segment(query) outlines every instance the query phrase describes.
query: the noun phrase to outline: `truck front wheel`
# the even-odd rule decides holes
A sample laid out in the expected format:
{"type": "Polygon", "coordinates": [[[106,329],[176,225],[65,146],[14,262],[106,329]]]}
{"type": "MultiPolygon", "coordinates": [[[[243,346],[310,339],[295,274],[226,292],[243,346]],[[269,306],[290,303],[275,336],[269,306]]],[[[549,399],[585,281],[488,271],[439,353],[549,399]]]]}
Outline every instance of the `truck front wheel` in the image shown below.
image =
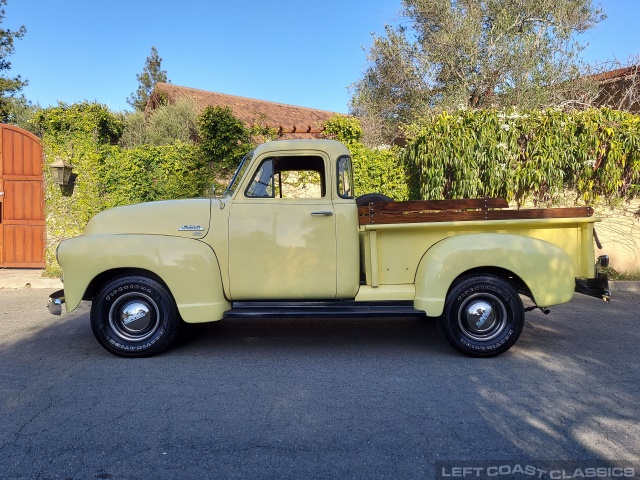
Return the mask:
{"type": "Polygon", "coordinates": [[[476,357],[491,357],[503,353],[513,346],[521,334],[524,323],[524,307],[516,289],[503,279],[490,275],[465,277],[454,286],[447,296],[444,313],[440,320],[442,332],[451,345],[463,353],[476,357]]]}
{"type": "Polygon", "coordinates": [[[93,299],[90,318],[93,332],[96,338],[105,349],[116,355],[124,357],[145,357],[157,354],[168,347],[175,339],[180,321],[174,299],[164,286],[155,280],[140,276],[128,276],[115,279],[106,284],[93,299]]]}

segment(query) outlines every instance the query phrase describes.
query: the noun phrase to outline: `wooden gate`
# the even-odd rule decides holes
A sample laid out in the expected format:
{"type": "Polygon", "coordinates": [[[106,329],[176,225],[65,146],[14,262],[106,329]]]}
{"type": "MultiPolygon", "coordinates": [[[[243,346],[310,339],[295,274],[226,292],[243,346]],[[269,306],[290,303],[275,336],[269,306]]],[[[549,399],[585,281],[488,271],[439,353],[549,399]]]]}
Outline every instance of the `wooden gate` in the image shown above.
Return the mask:
{"type": "Polygon", "coordinates": [[[42,147],[37,137],[26,131],[14,126],[0,124],[0,267],[27,268],[44,268],[45,231],[43,166],[42,147]]]}

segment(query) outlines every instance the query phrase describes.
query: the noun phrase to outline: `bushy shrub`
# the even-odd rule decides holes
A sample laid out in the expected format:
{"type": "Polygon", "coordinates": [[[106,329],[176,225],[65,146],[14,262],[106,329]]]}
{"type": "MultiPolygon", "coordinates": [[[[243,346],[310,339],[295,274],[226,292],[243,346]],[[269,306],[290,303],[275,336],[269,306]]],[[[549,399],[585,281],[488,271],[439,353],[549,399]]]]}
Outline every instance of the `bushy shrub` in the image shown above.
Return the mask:
{"type": "Polygon", "coordinates": [[[323,133],[325,137],[336,140],[348,145],[354,143],[358,143],[362,141],[363,133],[363,129],[358,118],[337,114],[325,121],[323,125],[323,133]]]}
{"type": "Polygon", "coordinates": [[[148,130],[149,128],[146,116],[143,112],[136,111],[134,112],[125,112],[120,114],[124,126],[123,133],[120,139],[119,143],[122,148],[130,149],[139,146],[148,144],[149,140],[148,130]]]}
{"type": "Polygon", "coordinates": [[[61,144],[74,136],[90,136],[96,144],[116,144],[123,132],[124,123],[104,105],[85,101],[80,103],[71,104],[59,103],[58,106],[40,110],[35,113],[30,121],[41,133],[61,144]]]}
{"type": "Polygon", "coordinates": [[[199,119],[199,129],[200,137],[199,147],[205,157],[210,161],[212,166],[219,170],[233,170],[239,163],[243,156],[252,149],[249,131],[239,119],[235,117],[229,107],[206,107],[199,119]]]}
{"type": "Polygon", "coordinates": [[[124,131],[120,140],[120,145],[124,148],[134,148],[145,145],[151,145],[158,146],[179,143],[195,143],[198,136],[198,114],[196,101],[188,97],[182,97],[177,100],[175,104],[164,104],[147,114],[141,112],[123,113],[124,131]]]}
{"type": "Polygon", "coordinates": [[[475,110],[438,115],[410,128],[410,140],[403,152],[402,157],[408,171],[410,197],[426,199],[503,197],[521,204],[529,199],[542,204],[552,204],[565,190],[575,191],[581,200],[589,202],[601,197],[610,200],[617,198],[628,198],[639,195],[640,167],[640,116],[604,109],[591,109],[581,112],[567,113],[557,110],[531,111],[524,112],[475,110]]]}

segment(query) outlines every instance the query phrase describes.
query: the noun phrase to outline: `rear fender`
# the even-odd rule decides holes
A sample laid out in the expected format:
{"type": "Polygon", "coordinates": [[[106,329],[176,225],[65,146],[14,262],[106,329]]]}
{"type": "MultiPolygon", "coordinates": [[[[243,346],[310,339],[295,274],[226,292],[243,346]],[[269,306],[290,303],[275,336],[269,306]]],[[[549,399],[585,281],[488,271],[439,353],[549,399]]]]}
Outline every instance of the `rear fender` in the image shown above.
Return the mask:
{"type": "Polygon", "coordinates": [[[483,233],[453,236],[436,243],[423,256],[418,267],[415,280],[416,294],[414,301],[415,308],[426,312],[428,316],[436,317],[442,315],[447,293],[456,279],[467,271],[497,268],[510,272],[521,279],[528,288],[536,305],[543,307],[565,303],[572,299],[575,287],[575,278],[571,260],[564,250],[546,241],[520,235],[483,233]]]}
{"type": "Polygon", "coordinates": [[[231,306],[224,296],[220,270],[217,258],[211,247],[201,241],[184,238],[153,235],[93,235],[79,237],[63,241],[58,248],[58,260],[64,271],[64,292],[67,311],[71,312],[78,306],[93,279],[99,275],[115,269],[140,269],[152,272],[166,284],[174,298],[181,316],[187,323],[196,323],[219,320],[231,306]]]}

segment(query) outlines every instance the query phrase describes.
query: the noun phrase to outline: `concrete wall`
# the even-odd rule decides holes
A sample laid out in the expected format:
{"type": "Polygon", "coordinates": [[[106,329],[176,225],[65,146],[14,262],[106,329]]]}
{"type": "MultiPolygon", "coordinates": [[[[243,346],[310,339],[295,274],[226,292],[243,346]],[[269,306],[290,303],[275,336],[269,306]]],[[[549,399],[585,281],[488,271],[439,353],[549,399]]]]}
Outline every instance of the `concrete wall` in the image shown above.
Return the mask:
{"type": "Polygon", "coordinates": [[[619,272],[632,273],[640,273],[640,201],[636,200],[615,208],[607,207],[596,208],[596,215],[604,218],[601,223],[596,224],[597,233],[603,246],[603,250],[596,250],[596,255],[607,254],[610,258],[610,266],[619,272]]]}

